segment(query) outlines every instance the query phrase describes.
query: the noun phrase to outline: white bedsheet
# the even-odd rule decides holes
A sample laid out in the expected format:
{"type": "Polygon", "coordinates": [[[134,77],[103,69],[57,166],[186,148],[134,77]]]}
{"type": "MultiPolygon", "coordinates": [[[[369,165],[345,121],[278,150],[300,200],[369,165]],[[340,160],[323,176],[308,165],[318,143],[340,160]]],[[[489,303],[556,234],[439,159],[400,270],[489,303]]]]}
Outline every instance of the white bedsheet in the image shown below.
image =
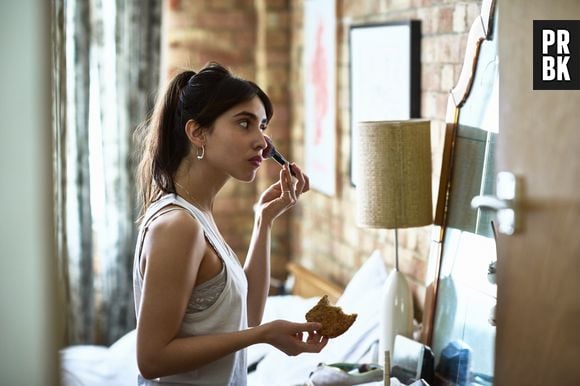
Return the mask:
{"type": "Polygon", "coordinates": [[[132,330],[109,347],[89,345],[70,346],[60,351],[61,369],[61,386],[113,386],[136,385],[138,371],[135,352],[136,332],[132,330]]]}
{"type": "MultiPolygon", "coordinates": [[[[378,338],[379,308],[377,303],[387,274],[382,258],[379,253],[374,253],[354,276],[338,302],[346,313],[357,313],[358,317],[352,327],[343,335],[330,341],[320,354],[302,354],[292,358],[265,343],[248,347],[248,366],[258,362],[256,370],[250,373],[248,379],[248,386],[278,386],[305,385],[309,375],[319,363],[352,362],[376,362],[376,342],[378,338]]],[[[135,385],[138,371],[135,352],[136,333],[132,330],[109,347],[85,345],[67,347],[60,352],[61,360],[61,386],[114,386],[135,385]]],[[[306,299],[291,295],[270,297],[266,304],[263,321],[282,319],[299,322],[303,322],[305,313],[317,302],[318,298],[306,299]]]]}

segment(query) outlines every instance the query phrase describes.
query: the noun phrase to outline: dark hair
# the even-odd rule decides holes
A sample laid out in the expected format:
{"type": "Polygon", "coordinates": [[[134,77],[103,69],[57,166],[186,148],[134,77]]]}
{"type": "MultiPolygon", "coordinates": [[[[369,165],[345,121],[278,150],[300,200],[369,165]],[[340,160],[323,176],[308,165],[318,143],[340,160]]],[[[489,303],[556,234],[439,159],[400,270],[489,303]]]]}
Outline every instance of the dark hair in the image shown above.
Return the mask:
{"type": "Polygon", "coordinates": [[[142,158],[138,170],[138,186],[142,215],[148,206],[165,193],[175,193],[175,188],[173,179],[179,165],[191,148],[184,129],[186,122],[193,120],[204,130],[212,131],[214,123],[219,116],[234,106],[258,96],[262,102],[269,122],[273,114],[272,104],[268,96],[253,82],[239,78],[222,66],[214,62],[210,62],[197,73],[191,70],[185,71],[175,76],[168,85],[163,96],[157,100],[152,116],[141,127],[142,158]]]}

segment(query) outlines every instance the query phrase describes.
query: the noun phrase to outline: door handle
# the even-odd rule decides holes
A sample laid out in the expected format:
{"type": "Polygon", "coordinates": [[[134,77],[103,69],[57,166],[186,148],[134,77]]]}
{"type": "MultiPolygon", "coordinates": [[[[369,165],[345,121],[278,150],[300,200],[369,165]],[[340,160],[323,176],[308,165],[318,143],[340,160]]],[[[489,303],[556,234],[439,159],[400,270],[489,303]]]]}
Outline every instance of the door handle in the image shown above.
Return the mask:
{"type": "Polygon", "coordinates": [[[518,229],[517,213],[518,183],[516,176],[510,172],[499,172],[496,181],[496,196],[486,195],[481,195],[473,197],[471,201],[471,207],[475,209],[490,210],[495,210],[498,224],[498,229],[500,233],[508,235],[513,235],[518,229]]]}
{"type": "Polygon", "coordinates": [[[487,209],[495,210],[497,211],[509,208],[509,203],[505,200],[499,198],[495,196],[485,195],[480,195],[472,198],[471,204],[472,208],[487,209]]]}

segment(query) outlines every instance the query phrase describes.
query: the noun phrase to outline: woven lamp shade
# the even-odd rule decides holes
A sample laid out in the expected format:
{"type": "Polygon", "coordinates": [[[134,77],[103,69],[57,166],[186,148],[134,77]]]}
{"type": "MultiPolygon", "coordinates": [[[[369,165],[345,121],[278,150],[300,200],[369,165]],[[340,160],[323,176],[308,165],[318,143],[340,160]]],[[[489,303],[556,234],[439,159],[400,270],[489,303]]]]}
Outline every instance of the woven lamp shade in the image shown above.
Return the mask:
{"type": "Polygon", "coordinates": [[[430,120],[412,119],[411,120],[393,121],[359,122],[358,127],[358,136],[355,140],[358,147],[358,167],[360,171],[356,189],[357,199],[357,224],[362,227],[391,229],[424,226],[432,223],[432,213],[430,120]]]}

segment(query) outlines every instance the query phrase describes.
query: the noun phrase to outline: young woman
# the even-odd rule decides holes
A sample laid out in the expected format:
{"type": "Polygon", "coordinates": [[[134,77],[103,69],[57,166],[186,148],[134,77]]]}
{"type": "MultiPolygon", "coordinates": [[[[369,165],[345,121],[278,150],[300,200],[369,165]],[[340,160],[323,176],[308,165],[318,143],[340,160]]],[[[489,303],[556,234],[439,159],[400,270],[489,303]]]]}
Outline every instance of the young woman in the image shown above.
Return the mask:
{"type": "Polygon", "coordinates": [[[231,177],[244,182],[252,182],[263,159],[262,152],[266,146],[265,130],[273,114],[272,104],[266,94],[254,83],[234,76],[226,68],[211,62],[198,72],[186,71],[176,76],[169,84],[165,94],[157,103],[152,117],[145,127],[144,148],[138,176],[143,209],[134,265],[134,286],[137,320],[137,359],[140,372],[138,383],[142,385],[177,384],[212,385],[246,385],[245,347],[258,343],[268,343],[292,356],[305,352],[319,352],[328,341],[316,332],[321,326],[316,323],[295,323],[281,320],[260,324],[269,286],[270,268],[269,256],[271,227],[275,219],[295,204],[296,200],[309,189],[308,179],[295,164],[287,165],[281,170],[279,180],[264,191],[255,206],[255,223],[244,267],[222,237],[214,221],[212,210],[217,193],[231,177]],[[291,177],[290,166],[295,175],[291,177]]]}

